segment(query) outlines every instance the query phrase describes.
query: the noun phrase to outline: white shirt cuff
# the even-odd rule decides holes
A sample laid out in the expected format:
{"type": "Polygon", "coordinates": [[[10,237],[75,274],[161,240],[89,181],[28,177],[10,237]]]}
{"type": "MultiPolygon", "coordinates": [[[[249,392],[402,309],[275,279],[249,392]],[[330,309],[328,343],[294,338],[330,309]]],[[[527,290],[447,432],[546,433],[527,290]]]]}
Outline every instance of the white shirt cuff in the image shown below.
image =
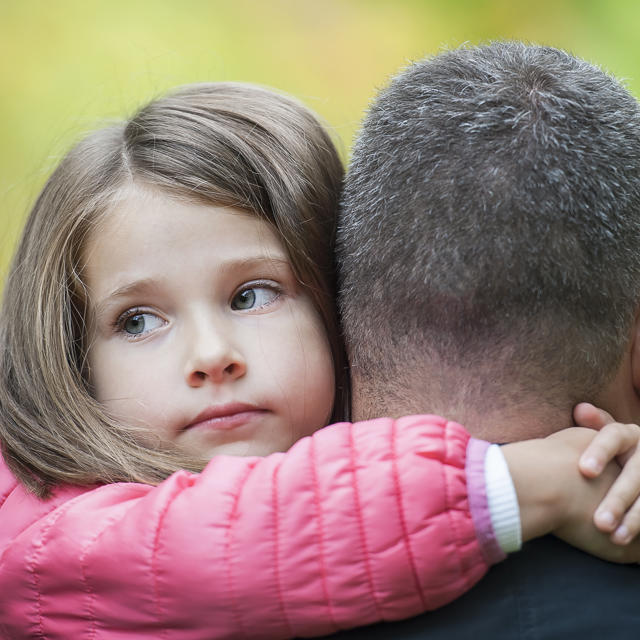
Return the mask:
{"type": "Polygon", "coordinates": [[[502,550],[506,553],[517,551],[522,547],[522,536],[519,506],[515,489],[506,461],[500,447],[494,444],[488,447],[485,458],[485,479],[488,505],[492,524],[496,539],[502,550]]]}

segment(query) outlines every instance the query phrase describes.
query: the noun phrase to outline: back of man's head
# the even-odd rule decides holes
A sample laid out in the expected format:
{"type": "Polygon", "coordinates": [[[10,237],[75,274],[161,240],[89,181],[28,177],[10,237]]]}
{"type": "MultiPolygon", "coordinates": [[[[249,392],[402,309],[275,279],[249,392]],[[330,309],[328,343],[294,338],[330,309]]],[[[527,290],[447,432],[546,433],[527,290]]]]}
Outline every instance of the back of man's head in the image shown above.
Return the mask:
{"type": "Polygon", "coordinates": [[[487,407],[543,403],[566,411],[574,401],[590,398],[615,375],[627,343],[640,296],[640,111],[636,101],[611,75],[562,51],[512,42],[448,51],[407,68],[379,95],[362,127],[348,174],[337,248],[341,279],[340,305],[352,363],[356,392],[366,396],[359,418],[404,406],[404,411],[437,410],[465,420],[465,405],[481,412],[487,407]]]}

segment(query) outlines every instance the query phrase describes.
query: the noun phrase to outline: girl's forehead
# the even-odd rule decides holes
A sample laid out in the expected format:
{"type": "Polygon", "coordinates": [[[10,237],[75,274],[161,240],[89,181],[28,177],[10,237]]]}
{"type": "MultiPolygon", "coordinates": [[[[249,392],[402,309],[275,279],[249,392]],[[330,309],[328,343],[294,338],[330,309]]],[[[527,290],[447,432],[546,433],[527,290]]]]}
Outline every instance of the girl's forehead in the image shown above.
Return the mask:
{"type": "Polygon", "coordinates": [[[90,234],[84,250],[84,271],[90,282],[96,282],[98,274],[102,283],[110,273],[109,279],[139,278],[146,273],[162,273],[175,266],[191,262],[194,269],[228,269],[230,265],[263,259],[289,263],[288,256],[274,228],[262,218],[242,210],[193,202],[150,191],[128,190],[116,199],[100,223],[90,234]]]}
{"type": "Polygon", "coordinates": [[[104,214],[97,222],[94,233],[90,234],[90,241],[104,242],[104,236],[110,234],[135,238],[139,236],[147,246],[153,239],[161,240],[163,231],[175,235],[175,243],[185,239],[200,243],[207,239],[223,247],[231,242],[237,235],[242,235],[247,243],[260,240],[270,247],[281,246],[281,238],[276,228],[260,215],[236,207],[211,203],[144,185],[131,184],[120,189],[111,200],[104,214]]]}

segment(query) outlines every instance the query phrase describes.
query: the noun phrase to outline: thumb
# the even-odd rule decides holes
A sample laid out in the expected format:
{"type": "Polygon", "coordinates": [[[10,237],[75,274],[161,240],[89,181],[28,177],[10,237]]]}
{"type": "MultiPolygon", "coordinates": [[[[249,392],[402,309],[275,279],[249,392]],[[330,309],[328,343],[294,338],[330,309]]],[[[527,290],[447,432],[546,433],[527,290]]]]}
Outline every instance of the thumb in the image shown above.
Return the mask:
{"type": "Polygon", "coordinates": [[[605,411],[596,407],[589,403],[579,403],[574,407],[573,414],[575,423],[579,426],[599,430],[607,424],[615,421],[613,417],[605,411]]]}

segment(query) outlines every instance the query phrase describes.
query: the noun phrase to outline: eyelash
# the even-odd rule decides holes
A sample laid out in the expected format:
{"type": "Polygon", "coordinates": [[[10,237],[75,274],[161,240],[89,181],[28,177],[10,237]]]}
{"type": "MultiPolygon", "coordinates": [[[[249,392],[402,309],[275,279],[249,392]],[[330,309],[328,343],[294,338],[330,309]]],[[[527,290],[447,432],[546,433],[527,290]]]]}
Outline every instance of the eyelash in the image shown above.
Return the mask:
{"type": "MultiPolygon", "coordinates": [[[[274,299],[253,309],[243,311],[246,313],[251,313],[265,308],[276,302],[285,292],[284,288],[279,284],[270,280],[259,280],[245,283],[235,290],[231,297],[229,304],[231,306],[235,298],[244,292],[254,289],[267,289],[273,292],[275,295],[274,299]]],[[[241,312],[244,310],[236,310],[241,312]]]]}
{"type": "Polygon", "coordinates": [[[159,318],[159,317],[156,313],[140,307],[136,307],[128,309],[119,315],[113,324],[113,328],[114,332],[119,334],[130,340],[138,340],[145,336],[150,330],[137,334],[128,333],[125,329],[125,324],[129,319],[138,315],[153,315],[159,318]]]}
{"type": "MultiPolygon", "coordinates": [[[[261,281],[263,280],[246,283],[236,290],[231,297],[230,306],[232,302],[239,294],[252,289],[259,289],[263,288],[272,291],[275,295],[274,299],[253,309],[243,311],[246,313],[254,312],[267,307],[274,303],[283,295],[284,291],[283,287],[273,281],[261,281]]],[[[138,335],[129,333],[125,331],[125,323],[131,318],[137,315],[145,315],[143,314],[158,315],[153,312],[141,307],[129,308],[118,316],[112,325],[114,332],[124,335],[129,340],[138,340],[148,332],[144,332],[138,335]]]]}

